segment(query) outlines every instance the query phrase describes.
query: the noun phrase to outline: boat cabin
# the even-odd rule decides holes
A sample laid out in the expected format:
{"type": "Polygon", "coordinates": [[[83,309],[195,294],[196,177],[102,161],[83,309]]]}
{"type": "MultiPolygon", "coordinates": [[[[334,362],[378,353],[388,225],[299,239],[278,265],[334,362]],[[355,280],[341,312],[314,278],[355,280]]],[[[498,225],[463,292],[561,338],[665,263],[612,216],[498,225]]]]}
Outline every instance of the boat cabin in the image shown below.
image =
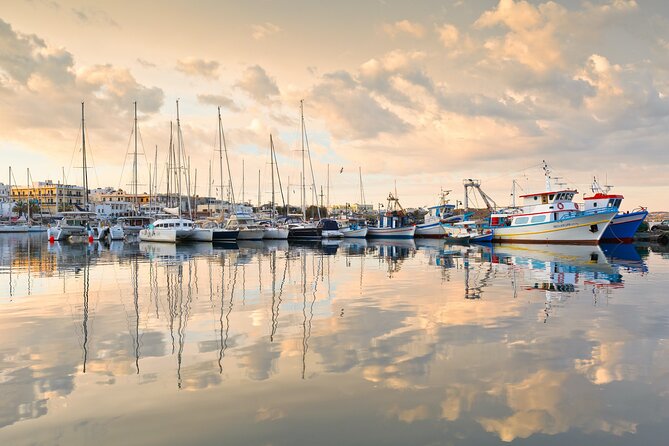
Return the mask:
{"type": "Polygon", "coordinates": [[[543,192],[539,193],[522,195],[523,205],[521,209],[517,209],[515,213],[505,213],[491,214],[490,221],[490,225],[494,227],[505,226],[519,226],[539,224],[559,220],[579,211],[578,204],[573,202],[573,198],[579,192],[575,190],[566,189],[564,190],[543,192]]]}
{"type": "Polygon", "coordinates": [[[338,224],[335,220],[324,218],[326,219],[321,219],[318,224],[317,227],[322,229],[326,231],[337,231],[340,229],[338,224]]]}
{"type": "Polygon", "coordinates": [[[378,227],[381,228],[398,228],[410,225],[408,216],[406,214],[402,209],[398,211],[390,211],[385,213],[381,212],[379,216],[378,227]]]}
{"type": "Polygon", "coordinates": [[[187,220],[171,219],[165,220],[157,220],[152,226],[156,229],[161,228],[166,229],[189,228],[193,228],[193,223],[187,220]]]}
{"type": "Polygon", "coordinates": [[[596,193],[593,197],[584,197],[585,206],[585,210],[598,209],[610,207],[619,208],[624,197],[621,195],[600,193],[596,193]]]}

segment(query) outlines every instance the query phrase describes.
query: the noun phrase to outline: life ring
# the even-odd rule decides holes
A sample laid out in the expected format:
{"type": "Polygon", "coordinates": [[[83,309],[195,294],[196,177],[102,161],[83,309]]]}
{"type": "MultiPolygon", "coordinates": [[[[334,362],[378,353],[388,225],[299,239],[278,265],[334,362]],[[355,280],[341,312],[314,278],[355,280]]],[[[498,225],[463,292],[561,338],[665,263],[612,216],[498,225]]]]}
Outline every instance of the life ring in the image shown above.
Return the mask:
{"type": "Polygon", "coordinates": [[[578,203],[574,203],[575,209],[578,210],[579,210],[579,206],[578,203]]]}
{"type": "Polygon", "coordinates": [[[564,210],[564,204],[561,202],[560,201],[557,205],[558,209],[562,210],[563,208],[564,210]]]}

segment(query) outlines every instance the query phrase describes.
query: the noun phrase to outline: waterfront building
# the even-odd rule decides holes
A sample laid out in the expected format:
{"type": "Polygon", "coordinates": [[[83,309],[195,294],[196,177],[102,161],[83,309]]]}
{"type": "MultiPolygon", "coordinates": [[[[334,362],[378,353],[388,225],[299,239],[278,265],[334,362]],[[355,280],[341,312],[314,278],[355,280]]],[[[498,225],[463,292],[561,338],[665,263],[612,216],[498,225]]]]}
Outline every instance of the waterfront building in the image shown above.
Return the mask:
{"type": "Polygon", "coordinates": [[[80,186],[55,183],[51,180],[35,182],[30,186],[16,186],[12,185],[10,193],[10,199],[14,202],[24,202],[28,200],[35,200],[43,214],[49,213],[54,214],[61,211],[72,210],[77,206],[83,207],[84,203],[84,188],[80,186]]]}

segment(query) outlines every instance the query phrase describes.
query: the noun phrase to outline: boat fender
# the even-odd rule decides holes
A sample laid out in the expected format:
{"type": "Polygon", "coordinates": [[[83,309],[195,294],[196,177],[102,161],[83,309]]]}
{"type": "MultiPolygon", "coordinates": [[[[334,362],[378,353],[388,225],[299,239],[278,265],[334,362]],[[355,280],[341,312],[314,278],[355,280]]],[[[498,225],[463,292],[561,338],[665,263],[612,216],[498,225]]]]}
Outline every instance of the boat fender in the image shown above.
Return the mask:
{"type": "Polygon", "coordinates": [[[564,209],[564,204],[561,202],[557,203],[558,210],[559,209],[561,210],[564,209]]]}

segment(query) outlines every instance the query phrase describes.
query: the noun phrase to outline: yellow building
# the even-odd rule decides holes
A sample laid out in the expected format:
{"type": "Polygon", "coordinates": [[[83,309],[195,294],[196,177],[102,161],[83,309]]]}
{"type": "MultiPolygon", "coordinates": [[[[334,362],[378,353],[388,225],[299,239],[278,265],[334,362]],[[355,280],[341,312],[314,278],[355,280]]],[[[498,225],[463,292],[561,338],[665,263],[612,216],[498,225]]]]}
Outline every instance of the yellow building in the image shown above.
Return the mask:
{"type": "MultiPolygon", "coordinates": [[[[126,192],[121,189],[115,190],[103,189],[105,190],[92,190],[89,196],[89,201],[97,204],[115,202],[135,203],[135,195],[126,192]]],[[[150,198],[147,193],[137,194],[137,200],[140,205],[147,204],[150,202],[150,198]]]]}
{"type": "Polygon", "coordinates": [[[33,182],[32,187],[22,186],[16,186],[12,185],[10,194],[11,200],[17,203],[29,200],[37,200],[42,213],[50,213],[54,214],[60,211],[73,210],[76,205],[83,206],[84,202],[84,188],[76,185],[64,185],[48,180],[41,182],[33,182]]]}

